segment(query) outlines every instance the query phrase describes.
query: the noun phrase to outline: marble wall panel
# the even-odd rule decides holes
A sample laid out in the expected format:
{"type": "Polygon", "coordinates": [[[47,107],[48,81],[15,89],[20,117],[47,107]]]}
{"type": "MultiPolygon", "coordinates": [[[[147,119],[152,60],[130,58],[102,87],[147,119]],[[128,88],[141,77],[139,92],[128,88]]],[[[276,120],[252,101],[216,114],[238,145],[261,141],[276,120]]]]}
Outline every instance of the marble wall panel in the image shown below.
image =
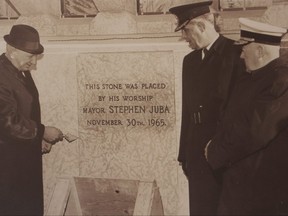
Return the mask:
{"type": "Polygon", "coordinates": [[[58,19],[56,16],[47,14],[41,14],[39,15],[32,15],[20,16],[15,22],[15,24],[23,24],[30,25],[38,30],[40,36],[47,35],[51,36],[55,36],[57,32],[56,29],[57,29],[57,25],[58,19]]]}
{"type": "Polygon", "coordinates": [[[75,22],[71,23],[67,24],[67,23],[58,22],[57,29],[57,35],[62,36],[73,36],[73,37],[77,36],[90,35],[90,23],[81,22],[81,20],[77,20],[74,18],[76,20],[72,20],[75,22]],[[75,24],[76,23],[78,24],[75,24]]]}
{"type": "Polygon", "coordinates": [[[273,5],[269,7],[268,8],[265,12],[261,18],[263,22],[265,22],[269,23],[273,25],[279,26],[284,28],[288,28],[288,4],[284,4],[286,5],[273,5]]]}
{"type": "Polygon", "coordinates": [[[137,33],[141,34],[144,33],[166,33],[173,32],[173,31],[175,28],[171,21],[167,20],[169,21],[150,22],[137,22],[137,33]]]}
{"type": "Polygon", "coordinates": [[[24,0],[26,1],[20,0],[10,0],[11,3],[17,8],[21,15],[27,16],[31,15],[42,14],[49,14],[54,15],[59,17],[61,9],[60,8],[60,0],[24,0]]]}
{"type": "Polygon", "coordinates": [[[128,52],[126,53],[114,53],[80,54],[77,59],[78,73],[79,135],[82,141],[80,149],[81,158],[80,175],[97,177],[123,179],[156,180],[160,190],[166,214],[175,215],[177,210],[177,170],[178,164],[175,159],[176,155],[175,99],[173,52],[128,52]],[[127,101],[123,98],[128,97],[132,100],[127,101]]]}
{"type": "Polygon", "coordinates": [[[123,11],[124,12],[102,12],[100,11],[95,18],[91,21],[90,26],[90,34],[93,35],[99,35],[120,34],[133,34],[137,33],[137,29],[136,16],[127,12],[123,11]]]}
{"type": "MultiPolygon", "coordinates": [[[[76,72],[75,55],[71,54],[54,54],[45,53],[42,59],[38,60],[37,71],[32,71],[32,75],[38,88],[41,106],[43,124],[49,126],[54,126],[60,129],[65,133],[70,133],[78,136],[78,125],[77,102],[77,92],[76,88],[77,84],[76,72]]],[[[78,143],[77,141],[70,143],[64,140],[54,145],[50,153],[43,156],[44,189],[45,208],[47,208],[57,177],[68,176],[78,176],[79,172],[79,158],[78,143]]]]}
{"type": "MultiPolygon", "coordinates": [[[[9,33],[11,29],[11,27],[14,23],[14,21],[10,21],[9,23],[1,24],[0,33],[0,38],[2,39],[4,35],[9,34],[9,33]]],[[[0,49],[3,48],[5,48],[1,46],[0,49]]],[[[4,44],[3,45],[4,47],[4,44]]]]}
{"type": "MultiPolygon", "coordinates": [[[[182,103],[182,90],[181,92],[182,86],[182,64],[184,56],[188,54],[192,50],[187,46],[188,50],[184,51],[174,51],[174,55],[175,87],[176,91],[175,92],[176,115],[176,131],[177,135],[175,148],[176,148],[177,153],[178,155],[179,145],[178,145],[180,138],[181,119],[182,103]]],[[[178,198],[177,215],[189,215],[189,199],[188,182],[186,177],[184,174],[181,166],[178,166],[177,169],[178,175],[177,173],[178,179],[178,189],[177,187],[178,198]]]]}
{"type": "Polygon", "coordinates": [[[94,0],[94,2],[97,7],[99,11],[104,11],[115,12],[126,11],[132,14],[136,15],[137,12],[136,7],[136,0],[98,0],[94,0]]]}

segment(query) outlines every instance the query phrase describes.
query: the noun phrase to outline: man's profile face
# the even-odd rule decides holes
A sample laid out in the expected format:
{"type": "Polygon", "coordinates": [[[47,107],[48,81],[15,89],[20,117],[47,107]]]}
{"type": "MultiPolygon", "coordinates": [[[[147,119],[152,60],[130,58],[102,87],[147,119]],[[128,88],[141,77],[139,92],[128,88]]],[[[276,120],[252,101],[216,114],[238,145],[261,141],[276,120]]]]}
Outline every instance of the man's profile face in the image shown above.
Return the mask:
{"type": "Polygon", "coordinates": [[[197,25],[197,23],[196,22],[192,22],[190,21],[184,28],[183,26],[182,33],[182,38],[188,42],[191,49],[199,49],[203,48],[201,44],[202,44],[202,33],[197,25]]]}
{"type": "Polygon", "coordinates": [[[36,69],[37,63],[37,61],[38,55],[29,53],[21,50],[15,49],[14,55],[14,59],[17,65],[17,68],[21,71],[25,71],[29,70],[36,69]]]}
{"type": "Polygon", "coordinates": [[[258,65],[257,45],[257,44],[252,42],[253,43],[248,43],[248,44],[243,46],[241,56],[242,59],[244,59],[247,71],[252,71],[258,69],[257,65],[258,65]]]}

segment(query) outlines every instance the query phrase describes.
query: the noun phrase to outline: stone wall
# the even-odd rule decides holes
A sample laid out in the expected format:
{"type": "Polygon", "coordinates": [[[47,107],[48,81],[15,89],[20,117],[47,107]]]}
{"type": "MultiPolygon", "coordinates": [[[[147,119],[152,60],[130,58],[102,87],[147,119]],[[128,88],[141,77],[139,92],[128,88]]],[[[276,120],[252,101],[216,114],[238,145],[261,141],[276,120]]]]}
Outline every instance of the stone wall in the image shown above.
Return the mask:
{"type": "MultiPolygon", "coordinates": [[[[190,50],[185,43],[174,40],[167,41],[160,39],[146,39],[128,40],[123,39],[109,41],[95,40],[91,41],[63,42],[43,42],[45,49],[45,54],[42,59],[38,61],[37,70],[31,72],[38,87],[42,112],[42,120],[44,124],[58,127],[65,133],[70,133],[80,138],[70,144],[64,140],[54,146],[49,154],[44,155],[44,176],[45,210],[49,204],[57,178],[61,177],[82,176],[99,178],[141,180],[156,180],[159,187],[164,207],[165,215],[188,215],[187,181],[177,161],[181,104],[181,75],[182,59],[190,50]],[[138,113],[117,112],[115,107],[126,106],[137,106],[145,107],[146,112],[138,113]],[[123,102],[123,96],[147,96],[148,100],[123,102]],[[161,112],[150,114],[152,106],[164,107],[161,112]],[[92,112],[92,108],[103,108],[103,112],[92,112]],[[113,120],[118,124],[106,125],[106,120],[113,120]],[[121,89],[114,89],[113,85],[122,85],[121,89]],[[159,86],[155,88],[148,88],[151,83],[159,86]],[[114,112],[109,114],[110,105],[114,108],[114,112]],[[128,89],[126,85],[134,85],[134,88],[128,89]],[[98,100],[100,96],[107,98],[102,101],[98,100]],[[88,88],[86,84],[99,86],[88,88]],[[111,84],[110,89],[107,84],[111,84]]],[[[0,45],[2,51],[4,51],[4,41],[0,45]]]]}
{"type": "MultiPolygon", "coordinates": [[[[170,14],[160,15],[144,15],[140,16],[136,15],[136,11],[132,12],[131,7],[135,10],[136,5],[125,5],[125,1],[120,1],[116,4],[110,4],[105,5],[102,1],[98,3],[103,4],[100,11],[95,18],[62,18],[56,13],[55,2],[51,1],[51,3],[45,6],[49,9],[49,13],[45,12],[41,7],[36,5],[36,12],[32,13],[28,13],[28,8],[24,7],[22,1],[14,0],[16,5],[20,7],[25,12],[16,20],[11,20],[9,21],[1,20],[2,23],[0,31],[0,36],[8,32],[13,24],[22,23],[31,25],[38,29],[41,36],[50,37],[80,37],[88,37],[107,36],[120,37],[121,35],[150,34],[164,34],[180,36],[180,33],[173,33],[177,22],[174,16],[170,14]],[[115,5],[119,5],[117,11],[115,5]]],[[[221,33],[229,37],[237,39],[239,36],[239,26],[238,17],[247,17],[265,22],[283,27],[288,28],[288,4],[277,4],[269,6],[267,10],[241,11],[236,11],[228,12],[226,11],[220,12],[219,26],[221,33]]],[[[29,0],[27,5],[32,4],[29,0]]]]}

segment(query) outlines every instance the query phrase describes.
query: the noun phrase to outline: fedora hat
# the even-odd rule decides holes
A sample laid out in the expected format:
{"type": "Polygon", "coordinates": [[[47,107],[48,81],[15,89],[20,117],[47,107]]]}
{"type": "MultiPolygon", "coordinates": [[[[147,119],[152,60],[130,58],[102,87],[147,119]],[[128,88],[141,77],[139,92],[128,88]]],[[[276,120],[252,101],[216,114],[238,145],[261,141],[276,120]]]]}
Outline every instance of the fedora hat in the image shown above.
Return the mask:
{"type": "Polygon", "coordinates": [[[44,47],[40,44],[40,40],[38,31],[34,28],[30,26],[21,24],[17,25],[14,25],[11,29],[10,34],[4,36],[4,40],[10,45],[15,48],[32,54],[39,54],[43,53],[44,49],[44,47]]]}

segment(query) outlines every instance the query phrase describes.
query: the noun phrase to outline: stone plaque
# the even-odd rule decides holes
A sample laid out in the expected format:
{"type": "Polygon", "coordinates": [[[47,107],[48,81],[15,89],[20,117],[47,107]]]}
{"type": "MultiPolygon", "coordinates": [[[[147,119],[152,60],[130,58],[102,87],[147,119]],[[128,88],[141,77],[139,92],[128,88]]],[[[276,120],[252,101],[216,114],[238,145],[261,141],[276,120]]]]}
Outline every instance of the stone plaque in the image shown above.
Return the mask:
{"type": "MultiPolygon", "coordinates": [[[[166,54],[164,59],[160,53],[146,53],[146,55],[141,53],[122,54],[108,54],[86,55],[81,61],[82,68],[79,71],[79,121],[79,125],[84,129],[123,130],[139,130],[144,131],[152,128],[159,131],[164,131],[174,126],[175,122],[174,97],[174,83],[173,64],[169,63],[169,59],[166,54]]],[[[174,59],[170,58],[170,61],[174,59]]]]}
{"type": "Polygon", "coordinates": [[[175,126],[175,114],[174,65],[173,52],[136,52],[102,53],[90,53],[80,54],[77,59],[78,81],[78,100],[79,136],[83,143],[81,147],[81,155],[80,174],[88,176],[111,178],[136,179],[157,179],[166,213],[175,213],[177,202],[177,165],[175,161],[177,145],[175,126]]]}

